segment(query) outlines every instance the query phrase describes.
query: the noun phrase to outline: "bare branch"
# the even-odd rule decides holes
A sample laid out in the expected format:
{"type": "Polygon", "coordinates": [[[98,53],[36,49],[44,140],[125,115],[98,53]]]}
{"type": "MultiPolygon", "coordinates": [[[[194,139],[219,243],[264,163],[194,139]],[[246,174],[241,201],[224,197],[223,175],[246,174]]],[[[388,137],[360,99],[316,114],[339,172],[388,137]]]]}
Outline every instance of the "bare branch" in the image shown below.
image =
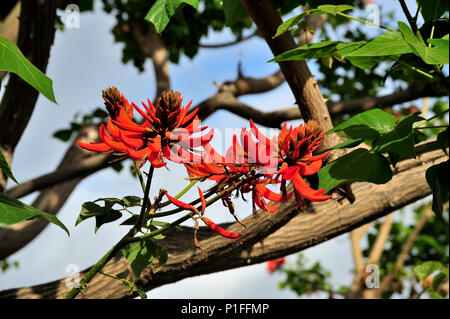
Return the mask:
{"type": "MultiPolygon", "coordinates": [[[[312,246],[335,237],[392,212],[431,193],[424,176],[426,169],[432,165],[443,161],[447,158],[441,150],[421,153],[416,159],[406,160],[398,163],[395,174],[391,181],[383,185],[377,185],[366,183],[356,183],[352,185],[356,200],[352,203],[345,199],[335,199],[320,203],[313,203],[303,212],[298,215],[295,203],[291,200],[275,214],[260,213],[256,218],[251,216],[243,220],[248,228],[239,240],[226,239],[212,234],[203,228],[197,234],[206,255],[198,252],[193,244],[193,230],[185,227],[182,232],[174,230],[161,242],[169,251],[169,260],[164,268],[156,273],[157,264],[146,268],[141,285],[147,290],[192,276],[210,273],[256,263],[284,256],[312,246]],[[282,229],[278,230],[283,225],[282,229]]],[[[0,293],[1,298],[61,298],[68,289],[65,285],[65,279],[38,286],[8,290],[0,293]]],[[[84,298],[130,298],[129,291],[121,282],[103,278],[95,278],[84,292],[84,298]]],[[[126,260],[119,255],[104,267],[104,273],[117,274],[126,267],[126,260]]],[[[233,223],[228,229],[235,232],[242,231],[241,226],[233,223]]]]}
{"type": "Polygon", "coordinates": [[[250,39],[257,35],[257,31],[254,31],[254,32],[247,36],[240,38],[237,39],[233,41],[223,43],[211,44],[199,44],[199,47],[203,48],[207,48],[211,49],[220,48],[231,46],[245,41],[250,39]]]}

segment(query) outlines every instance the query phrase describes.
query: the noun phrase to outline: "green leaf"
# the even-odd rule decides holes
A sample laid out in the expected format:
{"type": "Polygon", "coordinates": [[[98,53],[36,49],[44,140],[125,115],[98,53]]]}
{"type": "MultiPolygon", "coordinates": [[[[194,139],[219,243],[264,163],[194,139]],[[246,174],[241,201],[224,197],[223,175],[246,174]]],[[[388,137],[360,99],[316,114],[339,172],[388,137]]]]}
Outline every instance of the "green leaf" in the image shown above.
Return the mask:
{"type": "Polygon", "coordinates": [[[444,273],[440,272],[440,273],[433,277],[432,284],[432,289],[433,291],[437,291],[440,285],[446,281],[448,280],[448,279],[444,273]]]}
{"type": "Polygon", "coordinates": [[[57,103],[54,96],[52,80],[27,60],[18,47],[12,42],[0,36],[0,70],[2,70],[15,73],[41,93],[52,102],[57,103]]]}
{"type": "Polygon", "coordinates": [[[325,133],[329,134],[341,131],[353,139],[374,139],[391,131],[395,127],[396,117],[380,109],[376,108],[356,115],[325,133]]]}
{"type": "Polygon", "coordinates": [[[449,4],[448,0],[442,0],[428,1],[424,0],[426,1],[421,1],[421,12],[423,17],[425,21],[434,20],[440,18],[445,12],[449,10],[449,4]]]}
{"type": "Polygon", "coordinates": [[[157,246],[153,240],[146,240],[129,244],[128,246],[122,249],[122,253],[127,260],[131,267],[137,279],[139,278],[144,268],[148,265],[155,259],[157,251],[157,246]]]}
{"type": "Polygon", "coordinates": [[[40,217],[45,219],[50,222],[58,226],[64,230],[68,235],[70,235],[68,230],[64,224],[55,216],[41,211],[33,207],[23,203],[4,194],[0,192],[0,227],[2,227],[10,225],[15,224],[23,220],[40,217]]]}
{"type": "Polygon", "coordinates": [[[102,225],[106,223],[112,222],[118,219],[122,216],[121,212],[112,208],[113,205],[120,202],[120,200],[116,198],[101,198],[93,202],[87,202],[83,203],[80,213],[76,221],[75,227],[76,226],[83,221],[94,216],[96,220],[95,233],[102,225]],[[102,200],[105,202],[105,206],[101,206],[95,203],[102,200]]]}
{"type": "Polygon", "coordinates": [[[348,11],[351,10],[356,9],[352,6],[348,5],[321,5],[316,8],[321,11],[323,11],[319,14],[325,13],[335,15],[340,12],[348,11]]]}
{"type": "Polygon", "coordinates": [[[396,31],[395,32],[387,32],[381,35],[359,48],[360,49],[355,50],[348,54],[348,56],[384,56],[404,54],[412,52],[412,49],[404,39],[401,33],[396,31]]]}
{"type": "MultiPolygon", "coordinates": [[[[336,15],[337,13],[355,9],[354,7],[349,5],[336,5],[338,6],[330,5],[320,5],[317,9],[313,9],[306,11],[287,20],[280,25],[277,29],[277,33],[272,37],[275,38],[281,35],[290,30],[294,27],[300,23],[303,18],[309,15],[318,14],[329,14],[336,15]]],[[[224,1],[225,6],[226,1],[224,1]]]]}
{"type": "Polygon", "coordinates": [[[412,50],[414,54],[420,57],[425,63],[430,64],[435,64],[440,65],[449,63],[448,47],[438,46],[440,47],[430,47],[426,46],[422,39],[418,38],[409,27],[408,25],[403,22],[399,21],[398,24],[399,29],[404,39],[408,44],[412,50]]]}
{"type": "Polygon", "coordinates": [[[414,140],[412,124],[423,119],[420,115],[419,117],[420,112],[416,112],[409,115],[399,122],[394,129],[381,137],[373,144],[374,150],[379,153],[382,153],[390,151],[409,158],[415,158],[414,140]]]}
{"type": "Polygon", "coordinates": [[[141,206],[141,198],[137,196],[126,196],[122,198],[121,203],[124,207],[132,207],[141,206]]]}
{"type": "Polygon", "coordinates": [[[322,153],[330,150],[337,149],[348,148],[355,147],[362,143],[365,140],[361,139],[349,139],[345,141],[324,150],[322,153]]]}
{"type": "Polygon", "coordinates": [[[337,45],[342,42],[338,41],[324,41],[320,42],[304,45],[300,47],[284,52],[270,60],[267,62],[281,61],[298,60],[302,60],[316,58],[321,58],[330,55],[337,50],[337,45]]]}
{"type": "Polygon", "coordinates": [[[320,169],[318,173],[319,181],[319,189],[324,188],[326,193],[340,184],[346,181],[364,181],[379,184],[383,184],[389,181],[392,177],[392,172],[386,159],[381,155],[373,153],[365,149],[358,149],[341,157],[320,169]]]}
{"type": "Polygon", "coordinates": [[[449,200],[449,185],[448,181],[449,165],[449,161],[448,161],[435,165],[434,165],[427,169],[426,174],[425,173],[427,182],[433,193],[432,210],[441,221],[445,222],[445,221],[442,215],[443,213],[443,204],[449,200]]]}
{"type": "Polygon", "coordinates": [[[232,26],[237,23],[242,22],[243,22],[248,26],[249,26],[247,22],[251,22],[246,10],[245,9],[242,5],[239,0],[223,0],[223,5],[225,17],[225,25],[228,26],[232,26]]]}
{"type": "Polygon", "coordinates": [[[436,271],[442,269],[443,265],[438,261],[426,261],[414,267],[414,271],[418,277],[420,282],[422,283],[427,277],[436,271]]]}
{"type": "Polygon", "coordinates": [[[281,35],[290,30],[301,22],[301,21],[305,16],[309,15],[311,10],[309,10],[293,17],[292,17],[281,24],[277,29],[277,33],[272,37],[275,38],[281,35]]]}
{"type": "Polygon", "coordinates": [[[367,43],[367,41],[359,41],[355,42],[351,42],[339,43],[336,48],[339,55],[342,58],[346,56],[350,53],[361,47],[363,45],[367,43]]]}
{"type": "Polygon", "coordinates": [[[352,57],[348,57],[348,59],[352,65],[353,65],[361,69],[368,70],[372,69],[376,64],[385,59],[381,56],[371,57],[373,56],[350,56],[352,57]]]}
{"type": "Polygon", "coordinates": [[[59,130],[54,133],[53,136],[54,137],[64,142],[65,142],[69,141],[74,131],[71,129],[61,129],[63,130],[59,130]]]}
{"type": "Polygon", "coordinates": [[[18,182],[13,175],[11,170],[0,148],[0,169],[10,178],[17,184],[19,184],[18,182]]]}
{"type": "Polygon", "coordinates": [[[177,9],[181,4],[181,3],[185,3],[197,9],[198,7],[199,0],[157,0],[146,14],[145,19],[153,24],[157,33],[161,34],[169,22],[170,18],[174,15],[177,9]]]}

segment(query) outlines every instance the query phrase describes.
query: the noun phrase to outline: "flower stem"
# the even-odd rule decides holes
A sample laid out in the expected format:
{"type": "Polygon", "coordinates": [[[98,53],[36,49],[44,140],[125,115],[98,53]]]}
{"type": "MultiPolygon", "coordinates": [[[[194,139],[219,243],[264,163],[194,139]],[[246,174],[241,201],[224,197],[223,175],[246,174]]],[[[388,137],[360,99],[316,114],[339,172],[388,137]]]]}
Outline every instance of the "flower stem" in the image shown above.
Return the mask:
{"type": "Polygon", "coordinates": [[[148,173],[146,186],[145,187],[143,202],[141,208],[138,221],[136,225],[138,227],[138,231],[141,227],[144,220],[144,216],[146,212],[147,204],[151,205],[150,201],[149,200],[149,195],[154,169],[153,165],[150,165],[149,173],[148,173]]]}

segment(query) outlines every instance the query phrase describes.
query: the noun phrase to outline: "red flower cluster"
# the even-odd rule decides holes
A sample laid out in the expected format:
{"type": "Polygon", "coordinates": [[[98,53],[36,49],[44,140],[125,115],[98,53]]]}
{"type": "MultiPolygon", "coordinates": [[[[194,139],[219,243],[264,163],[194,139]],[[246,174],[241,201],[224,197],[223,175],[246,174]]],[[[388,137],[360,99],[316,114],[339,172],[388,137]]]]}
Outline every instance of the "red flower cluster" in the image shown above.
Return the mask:
{"type": "Polygon", "coordinates": [[[283,258],[274,259],[276,260],[271,260],[266,263],[267,270],[271,273],[272,273],[277,270],[285,263],[286,259],[285,257],[281,257],[283,258]]]}
{"type": "Polygon", "coordinates": [[[208,127],[199,127],[199,120],[196,114],[197,109],[188,114],[191,101],[184,109],[181,105],[182,101],[180,93],[172,91],[164,91],[155,107],[148,99],[148,105],[142,102],[145,112],[134,103],[130,104],[117,88],[112,87],[103,91],[103,98],[110,116],[107,121],[106,126],[102,124],[99,129],[99,135],[102,142],[86,144],[78,141],[78,145],[89,150],[103,152],[114,152],[118,155],[129,157],[143,165],[147,159],[155,167],[161,167],[167,165],[163,158],[179,163],[201,161],[201,156],[196,148],[209,142],[213,136],[213,129],[201,137],[191,137],[192,134],[202,131],[208,127]],[[133,108],[145,119],[142,124],[136,123],[133,119],[133,108]]]}
{"type": "MultiPolygon", "coordinates": [[[[111,153],[124,157],[129,157],[142,165],[148,160],[153,167],[161,167],[167,164],[166,160],[184,164],[191,180],[213,180],[217,184],[211,189],[220,194],[225,188],[231,190],[222,197],[223,202],[234,216],[234,207],[230,198],[232,190],[242,195],[251,194],[254,214],[258,208],[270,212],[275,212],[279,206],[269,204],[268,201],[280,203],[289,199],[293,193],[287,193],[286,186],[287,181],[292,181],[296,200],[299,206],[305,205],[305,198],[312,201],[323,201],[329,199],[332,195],[324,195],[324,190],[313,190],[302,177],[315,174],[322,167],[322,160],[329,152],[313,156],[312,153],[317,150],[324,137],[322,127],[313,121],[288,129],[286,123],[278,135],[271,139],[264,136],[250,119],[250,130],[243,128],[239,137],[233,134],[233,145],[228,148],[224,157],[214,150],[210,143],[214,133],[213,129],[202,136],[193,138],[193,134],[201,132],[208,127],[199,127],[199,120],[196,114],[197,109],[188,113],[191,102],[183,108],[180,92],[164,91],[154,107],[148,99],[147,105],[142,101],[143,109],[128,101],[114,86],[103,91],[103,97],[109,116],[106,125],[100,125],[99,132],[101,142],[88,144],[78,141],[78,145],[88,150],[111,153]],[[139,123],[133,119],[134,109],[142,116],[143,120],[139,123]],[[280,193],[273,192],[267,186],[280,184],[280,193]]],[[[194,206],[182,202],[165,193],[169,200],[178,207],[196,212],[209,228],[223,236],[234,238],[241,235],[227,232],[203,216],[206,207],[203,194],[199,188],[199,195],[202,200],[202,210],[201,214],[194,206]]]]}

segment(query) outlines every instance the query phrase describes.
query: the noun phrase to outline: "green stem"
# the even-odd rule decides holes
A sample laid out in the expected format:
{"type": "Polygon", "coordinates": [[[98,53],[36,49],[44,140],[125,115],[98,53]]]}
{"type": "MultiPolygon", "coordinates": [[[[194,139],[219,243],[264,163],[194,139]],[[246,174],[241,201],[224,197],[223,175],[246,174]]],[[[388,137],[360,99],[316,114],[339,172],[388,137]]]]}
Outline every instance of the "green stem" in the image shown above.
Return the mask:
{"type": "Polygon", "coordinates": [[[417,129],[426,129],[441,128],[445,128],[449,126],[447,125],[441,125],[437,126],[433,126],[421,127],[414,128],[417,129]]]}
{"type": "Polygon", "coordinates": [[[142,225],[144,220],[144,215],[146,215],[147,201],[150,207],[152,205],[149,201],[149,195],[154,169],[153,165],[150,165],[149,173],[148,173],[146,186],[145,187],[143,203],[141,209],[138,221],[137,226],[139,229],[142,225]]]}
{"type": "Polygon", "coordinates": [[[375,24],[369,21],[363,20],[346,14],[341,12],[338,12],[337,14],[347,18],[351,19],[364,23],[374,26],[390,31],[394,32],[396,31],[392,29],[384,26],[375,24]]]}
{"type": "Polygon", "coordinates": [[[433,116],[420,122],[413,126],[413,129],[415,129],[422,125],[423,124],[443,115],[448,112],[449,112],[449,109],[447,109],[443,111],[437,114],[436,114],[433,116]]]}
{"type": "Polygon", "coordinates": [[[126,246],[127,242],[127,238],[135,235],[135,228],[133,228],[115,245],[86,273],[80,281],[78,287],[73,288],[65,295],[65,299],[74,299],[84,288],[92,279],[103,267],[107,262],[113,258],[116,253],[126,246]]]}
{"type": "Polygon", "coordinates": [[[412,66],[408,64],[403,62],[403,61],[396,59],[393,60],[400,64],[411,69],[412,70],[431,79],[435,78],[430,74],[422,70],[412,66]]]}
{"type": "Polygon", "coordinates": [[[150,167],[144,192],[144,197],[142,206],[138,221],[129,232],[100,259],[82,278],[79,283],[79,287],[74,287],[66,294],[65,299],[72,299],[76,297],[92,279],[103,267],[106,263],[114,257],[114,255],[127,245],[132,238],[138,233],[141,228],[143,222],[145,222],[144,216],[146,212],[146,205],[149,200],[149,195],[154,169],[152,165],[150,167]]]}
{"type": "MultiPolygon", "coordinates": [[[[150,238],[160,234],[178,225],[192,217],[197,213],[191,212],[169,224],[154,231],[147,234],[129,239],[127,243],[132,243],[150,238]]],[[[215,196],[206,202],[206,207],[210,206],[225,195],[231,192],[241,185],[245,181],[241,180],[233,186],[228,188],[215,196]]],[[[197,211],[201,209],[201,207],[197,207],[197,211]]]]}

